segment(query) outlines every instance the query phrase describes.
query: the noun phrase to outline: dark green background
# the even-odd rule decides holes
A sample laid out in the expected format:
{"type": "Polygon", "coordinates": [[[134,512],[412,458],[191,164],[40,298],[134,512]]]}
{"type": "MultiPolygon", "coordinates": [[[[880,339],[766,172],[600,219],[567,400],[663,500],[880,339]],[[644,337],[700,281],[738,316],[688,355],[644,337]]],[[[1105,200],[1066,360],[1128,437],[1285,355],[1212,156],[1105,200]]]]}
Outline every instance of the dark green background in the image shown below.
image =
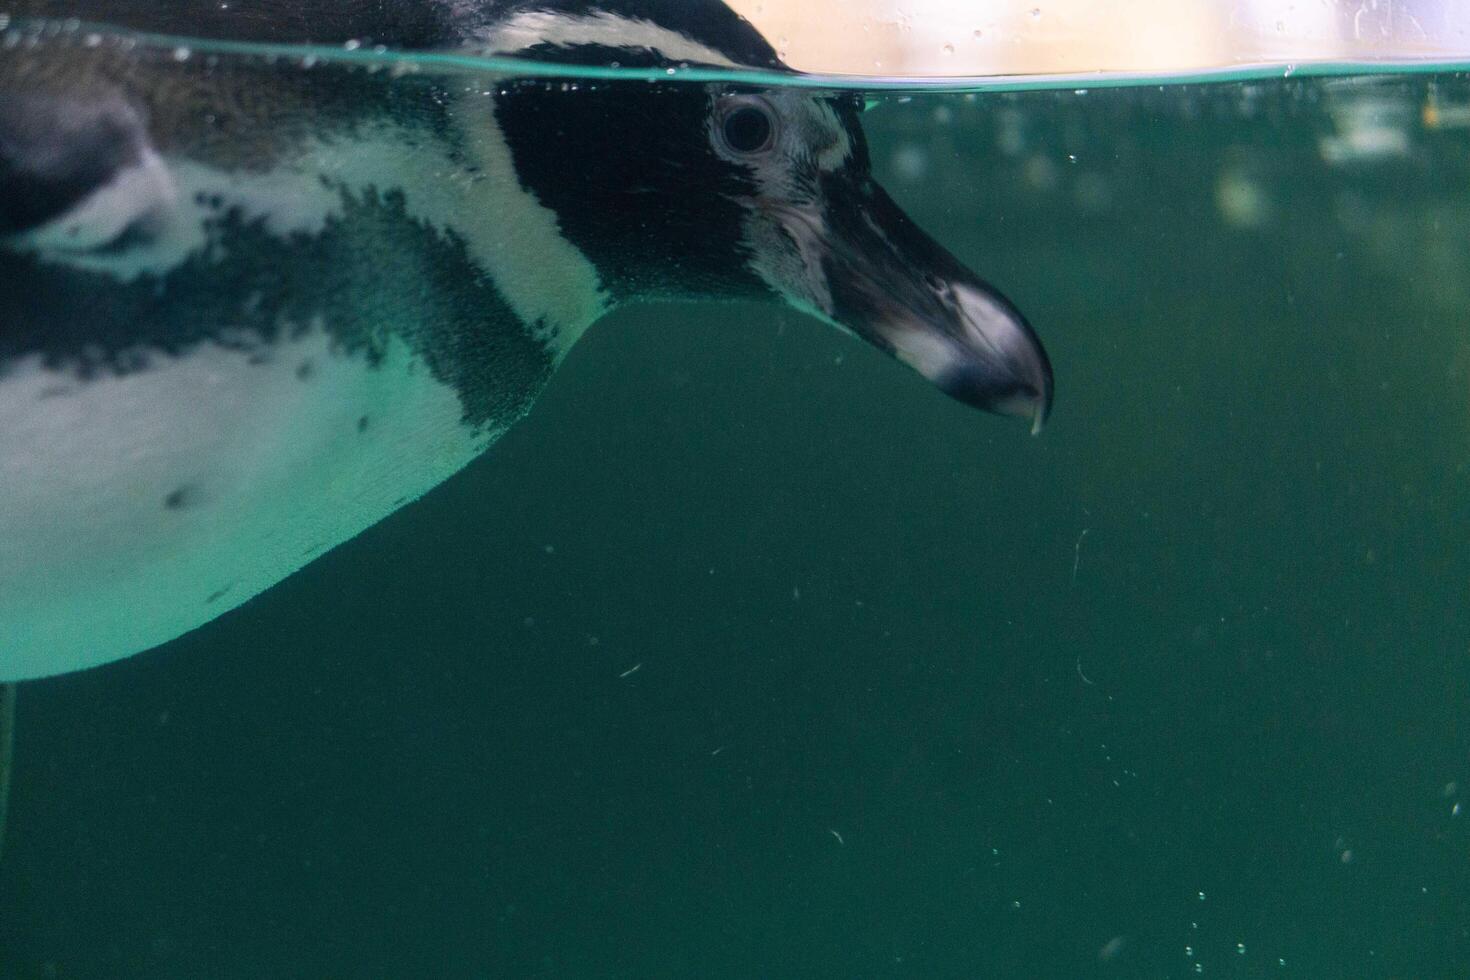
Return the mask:
{"type": "Polygon", "coordinates": [[[1420,126],[1421,106],[1470,104],[1470,85],[1444,78],[1367,84],[1307,82],[913,100],[868,114],[878,171],[911,214],[1023,307],[1050,347],[1059,384],[1054,421],[1042,439],[947,400],[897,364],[811,321],[772,308],[679,306],[619,313],[587,335],[530,419],[459,478],[240,610],[164,649],[110,667],[22,687],[10,847],[0,868],[0,977],[889,976],[1212,976],[1453,977],[1470,975],[1470,812],[1470,730],[1470,130],[1420,126]],[[1363,130],[1407,133],[1403,150],[1326,164],[1323,145],[1363,130]],[[1255,227],[1221,220],[1221,177],[1257,189],[1255,227]]]}

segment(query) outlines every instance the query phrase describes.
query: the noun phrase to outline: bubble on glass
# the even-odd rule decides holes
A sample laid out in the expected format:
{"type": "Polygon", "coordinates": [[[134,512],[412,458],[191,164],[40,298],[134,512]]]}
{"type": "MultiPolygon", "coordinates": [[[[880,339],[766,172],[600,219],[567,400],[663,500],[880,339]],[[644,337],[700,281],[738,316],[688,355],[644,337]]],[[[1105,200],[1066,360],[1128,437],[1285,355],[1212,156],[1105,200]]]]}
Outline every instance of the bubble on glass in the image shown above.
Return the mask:
{"type": "Polygon", "coordinates": [[[929,155],[921,146],[909,144],[899,147],[893,154],[892,165],[895,172],[900,178],[909,181],[917,181],[923,179],[931,169],[929,155]]]}
{"type": "Polygon", "coordinates": [[[1222,171],[1217,178],[1215,198],[1217,208],[1225,224],[1242,229],[1259,229],[1269,224],[1273,209],[1272,204],[1262,184],[1241,168],[1232,166],[1222,171]]]}

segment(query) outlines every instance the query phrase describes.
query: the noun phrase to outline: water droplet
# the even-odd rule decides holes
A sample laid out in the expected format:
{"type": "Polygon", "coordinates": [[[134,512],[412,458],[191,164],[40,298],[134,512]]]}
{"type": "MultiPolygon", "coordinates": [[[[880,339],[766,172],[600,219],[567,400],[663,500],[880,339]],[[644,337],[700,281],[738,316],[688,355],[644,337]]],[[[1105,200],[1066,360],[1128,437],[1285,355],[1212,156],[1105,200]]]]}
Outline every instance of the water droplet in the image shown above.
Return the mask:
{"type": "Polygon", "coordinates": [[[1203,890],[1198,893],[1198,900],[1202,902],[1206,900],[1206,894],[1203,890]]]}
{"type": "Polygon", "coordinates": [[[1194,954],[1194,950],[1192,946],[1187,945],[1184,949],[1184,955],[1188,958],[1193,958],[1194,954]]]}
{"type": "Polygon", "coordinates": [[[953,44],[947,43],[943,45],[942,50],[945,55],[951,56],[955,54],[955,48],[953,44]]]}
{"type": "Polygon", "coordinates": [[[1032,8],[1029,13],[1031,18],[1034,20],[1040,18],[1042,12],[1040,8],[1032,8]]]}
{"type": "Polygon", "coordinates": [[[975,29],[973,32],[973,38],[976,40],[980,40],[983,36],[983,31],[980,29],[975,29]]]}
{"type": "Polygon", "coordinates": [[[1244,943],[1236,943],[1236,950],[1238,955],[1245,955],[1246,951],[1246,947],[1244,943]]]}

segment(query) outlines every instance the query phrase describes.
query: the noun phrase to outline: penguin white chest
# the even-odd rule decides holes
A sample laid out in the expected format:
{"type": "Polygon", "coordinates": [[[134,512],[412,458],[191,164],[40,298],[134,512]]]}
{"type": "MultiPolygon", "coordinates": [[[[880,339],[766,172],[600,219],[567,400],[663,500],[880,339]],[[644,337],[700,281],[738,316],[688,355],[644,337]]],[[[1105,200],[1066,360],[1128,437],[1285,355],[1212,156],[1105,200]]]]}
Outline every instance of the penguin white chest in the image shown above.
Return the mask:
{"type": "Polygon", "coordinates": [[[0,458],[0,579],[0,678],[41,676],[94,665],[161,644],[235,607],[418,496],[460,469],[499,435],[499,429],[466,425],[462,403],[400,340],[390,340],[377,364],[339,351],[319,322],[267,348],[235,349],[211,341],[178,356],[155,354],[139,370],[84,378],[73,369],[49,370],[39,356],[23,359],[0,378],[0,458]]]}
{"type": "Polygon", "coordinates": [[[198,162],[151,155],[21,242],[41,261],[9,258],[26,284],[19,316],[36,349],[0,363],[0,625],[0,681],[43,676],[106,663],[165,643],[237,606],[437,485],[481,452],[526,411],[557,360],[605,305],[595,269],[560,237],[555,218],[515,181],[508,150],[485,104],[460,114],[460,158],[419,135],[383,125],[337,141],[312,142],[268,172],[219,171],[198,162]],[[141,224],[154,230],[149,242],[120,251],[105,245],[116,230],[141,224]]]}

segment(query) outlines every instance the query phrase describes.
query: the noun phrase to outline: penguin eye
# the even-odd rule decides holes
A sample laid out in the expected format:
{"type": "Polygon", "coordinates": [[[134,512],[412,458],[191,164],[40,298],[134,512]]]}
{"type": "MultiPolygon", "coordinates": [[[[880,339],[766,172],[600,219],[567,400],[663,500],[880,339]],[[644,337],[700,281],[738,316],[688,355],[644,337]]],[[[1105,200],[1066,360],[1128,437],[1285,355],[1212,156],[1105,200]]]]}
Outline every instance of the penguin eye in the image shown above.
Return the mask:
{"type": "Polygon", "coordinates": [[[777,130],[775,115],[771,107],[762,100],[751,98],[733,102],[726,110],[720,122],[719,131],[726,147],[735,154],[743,156],[752,156],[767,152],[775,145],[777,130]]]}

